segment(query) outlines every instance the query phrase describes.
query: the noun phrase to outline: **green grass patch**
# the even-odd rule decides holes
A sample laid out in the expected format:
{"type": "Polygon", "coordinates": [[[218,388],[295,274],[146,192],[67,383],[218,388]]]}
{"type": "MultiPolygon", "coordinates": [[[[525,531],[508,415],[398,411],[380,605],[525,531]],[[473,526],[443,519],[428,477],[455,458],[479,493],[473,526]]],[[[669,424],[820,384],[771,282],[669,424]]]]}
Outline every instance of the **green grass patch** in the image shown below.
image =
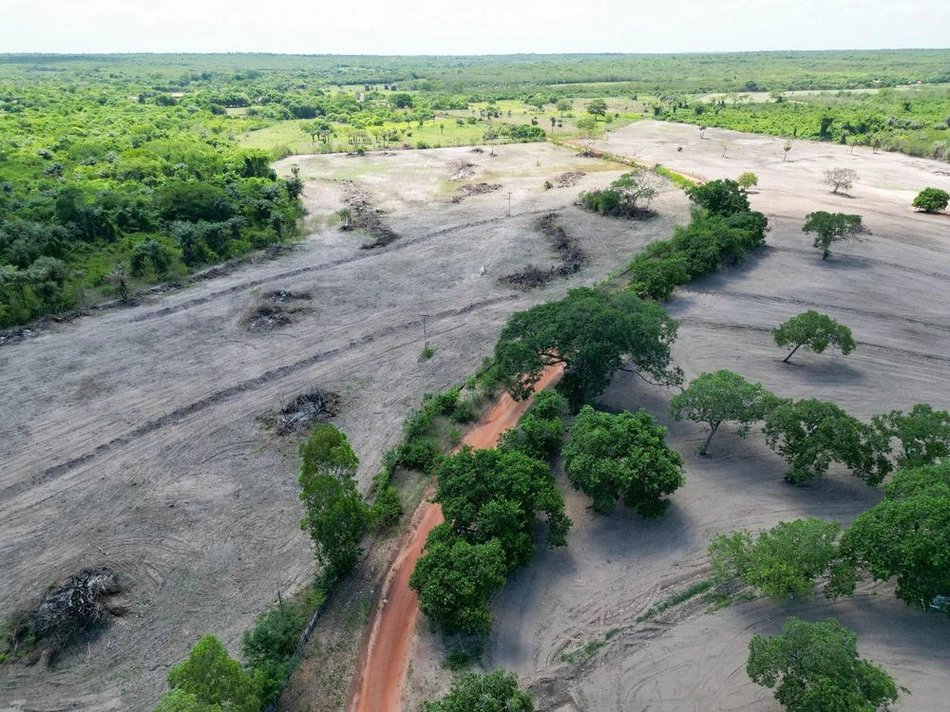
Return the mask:
{"type": "Polygon", "coordinates": [[[706,579],[695,583],[688,588],[671,596],[650,609],[635,620],[639,623],[650,620],[669,609],[708,591],[712,588],[714,582],[710,579],[706,579]]]}

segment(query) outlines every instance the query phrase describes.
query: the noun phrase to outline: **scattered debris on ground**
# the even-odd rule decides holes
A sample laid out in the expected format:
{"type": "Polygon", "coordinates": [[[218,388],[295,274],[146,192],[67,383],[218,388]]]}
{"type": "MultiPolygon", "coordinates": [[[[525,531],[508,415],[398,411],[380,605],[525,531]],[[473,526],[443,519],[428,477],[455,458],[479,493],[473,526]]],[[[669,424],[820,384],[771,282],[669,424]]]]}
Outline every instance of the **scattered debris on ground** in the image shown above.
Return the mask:
{"type": "Polygon", "coordinates": [[[553,179],[553,186],[557,188],[563,188],[572,187],[576,185],[580,179],[586,175],[584,171],[571,171],[560,174],[553,179]]]}
{"type": "Polygon", "coordinates": [[[267,331],[289,325],[293,322],[290,312],[279,304],[263,303],[252,308],[244,317],[242,321],[246,330],[252,332],[267,331]]]}
{"type": "Polygon", "coordinates": [[[524,290],[540,287],[557,278],[569,276],[578,272],[587,260],[587,255],[578,245],[576,239],[569,236],[559,222],[557,213],[549,213],[538,219],[537,226],[549,239],[551,246],[562,264],[545,269],[528,263],[523,269],[500,278],[501,283],[524,290]]]}
{"type": "Polygon", "coordinates": [[[275,290],[262,294],[263,299],[276,304],[284,304],[299,300],[308,300],[312,299],[312,294],[308,292],[295,292],[287,290],[275,290]]]}
{"type": "Polygon", "coordinates": [[[380,217],[384,212],[375,208],[370,204],[367,194],[363,191],[352,181],[347,181],[344,185],[344,211],[342,229],[362,229],[375,239],[372,242],[362,245],[361,249],[371,249],[383,247],[399,239],[400,235],[384,224],[380,217]]]}
{"type": "Polygon", "coordinates": [[[264,426],[272,430],[277,436],[283,436],[310,429],[313,425],[319,422],[326,422],[336,416],[340,412],[341,399],[339,395],[333,392],[318,389],[297,397],[278,412],[265,415],[260,419],[264,426]]]}
{"type": "Polygon", "coordinates": [[[126,612],[126,606],[114,598],[122,590],[117,577],[107,566],[93,569],[85,569],[68,580],[64,585],[52,588],[42,598],[34,610],[22,613],[14,617],[8,624],[5,637],[5,656],[11,660],[18,660],[25,656],[25,663],[34,664],[45,651],[51,657],[70,644],[83,632],[97,628],[107,623],[111,616],[119,616],[126,612]]]}
{"type": "Polygon", "coordinates": [[[469,197],[495,192],[501,188],[501,184],[492,184],[484,183],[468,184],[459,186],[457,193],[451,200],[452,203],[460,203],[465,199],[469,197]]]}
{"type": "Polygon", "coordinates": [[[459,159],[451,164],[454,171],[449,180],[455,182],[461,181],[474,176],[476,172],[475,170],[476,164],[465,159],[459,159]]]}

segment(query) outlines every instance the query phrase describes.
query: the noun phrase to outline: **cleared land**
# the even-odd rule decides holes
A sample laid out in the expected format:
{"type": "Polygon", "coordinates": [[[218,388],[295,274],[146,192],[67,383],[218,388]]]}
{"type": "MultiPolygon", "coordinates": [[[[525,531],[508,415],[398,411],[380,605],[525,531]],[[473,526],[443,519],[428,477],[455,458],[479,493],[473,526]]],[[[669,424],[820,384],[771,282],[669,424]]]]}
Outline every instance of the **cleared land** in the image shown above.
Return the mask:
{"type": "MultiPolygon", "coordinates": [[[[756,529],[805,515],[849,521],[881,496],[854,478],[839,473],[801,489],[784,484],[785,465],[754,431],[745,441],[720,430],[706,459],[696,455],[704,434],[696,423],[670,423],[666,411],[670,394],[622,374],[604,396],[605,407],[647,409],[670,427],[670,443],[686,456],[687,480],[666,516],[652,523],[620,510],[608,518],[591,515],[584,497],[568,494],[568,512],[575,522],[566,548],[542,553],[506,586],[494,608],[496,619],[486,658],[489,665],[512,669],[535,689],[541,710],[779,710],[769,691],[751,684],[744,671],[748,640],[756,633],[775,634],[790,613],[815,621],[831,615],[857,632],[861,653],[883,665],[914,694],[902,697],[895,709],[928,711],[943,707],[950,684],[950,619],[913,610],[894,599],[891,586],[864,586],[854,598],[783,606],[766,601],[737,604],[710,616],[681,609],[638,624],[635,617],[706,574],[704,552],[712,535],[739,527],[756,529]],[[572,665],[559,660],[590,643],[595,650],[572,665]]],[[[682,322],[674,355],[689,377],[722,368],[734,370],[784,396],[829,398],[861,417],[923,402],[950,408],[950,319],[946,307],[950,278],[950,217],[915,214],[908,205],[922,186],[949,187],[945,165],[894,154],[879,154],[827,145],[796,142],[783,164],[783,140],[710,130],[702,142],[695,127],[642,122],[610,135],[599,147],[707,179],[757,172],[760,187],[750,202],[770,218],[769,247],[742,267],[679,289],[669,311],[682,322]],[[784,365],[768,329],[811,307],[851,326],[859,346],[851,356],[808,354],[795,365],[784,365]],[[826,264],[800,229],[806,213],[819,209],[862,214],[873,234],[858,242],[838,246],[826,264]],[[820,181],[825,168],[853,167],[860,176],[849,197],[832,195],[820,181]]],[[[433,669],[417,665],[416,689],[430,695],[443,681],[433,669]]],[[[417,655],[433,647],[422,627],[417,655]]]]}
{"type": "Polygon", "coordinates": [[[149,710],[162,692],[167,668],[184,657],[200,634],[214,632],[237,654],[242,633],[277,597],[309,584],[315,565],[308,540],[299,529],[296,441],[262,431],[257,418],[318,387],[343,396],[337,421],[362,459],[359,477],[365,487],[378,469],[380,454],[398,440],[401,421],[427,391],[439,390],[469,375],[491,348],[504,321],[513,311],[562,295],[567,287],[603,280],[646,241],[667,235],[686,210],[681,193],[670,188],[656,203],[662,215],[638,224],[602,220],[571,207],[578,191],[614,180],[624,167],[579,157],[548,144],[496,147],[494,156],[456,149],[364,157],[300,157],[277,166],[285,174],[296,161],[307,181],[306,199],[315,231],[299,249],[274,261],[255,264],[134,308],[109,311],[0,346],[0,571],[0,611],[7,613],[36,599],[47,587],[87,566],[109,565],[119,576],[131,609],[94,641],[74,648],[51,667],[13,665],[0,667],[0,710],[149,710]],[[534,226],[538,216],[556,209],[569,233],[578,236],[591,261],[579,274],[529,293],[499,286],[497,278],[529,263],[554,264],[547,238],[534,226]],[[400,238],[385,249],[362,250],[366,236],[329,226],[342,203],[345,180],[355,180],[400,238]],[[273,289],[312,295],[288,325],[269,331],[247,332],[244,317],[273,289]],[[460,158],[475,163],[471,182],[502,183],[500,191],[450,203],[458,184],[449,181],[460,158]],[[544,190],[543,182],[569,170],[588,173],[575,188],[544,190]],[[424,316],[435,357],[420,363],[424,316]]]}

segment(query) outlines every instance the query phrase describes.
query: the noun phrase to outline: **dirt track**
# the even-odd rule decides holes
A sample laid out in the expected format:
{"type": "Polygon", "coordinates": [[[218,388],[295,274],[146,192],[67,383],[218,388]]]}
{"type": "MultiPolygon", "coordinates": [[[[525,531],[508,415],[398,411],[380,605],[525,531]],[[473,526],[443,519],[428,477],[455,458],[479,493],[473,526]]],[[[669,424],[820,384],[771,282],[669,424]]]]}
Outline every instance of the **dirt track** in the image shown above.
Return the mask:
{"type": "MultiPolygon", "coordinates": [[[[375,613],[370,623],[370,636],[366,661],[356,674],[362,678],[359,695],[354,702],[355,712],[399,712],[413,634],[418,616],[418,596],[407,584],[423,549],[429,532],[444,521],[439,504],[424,500],[413,516],[414,526],[405,549],[401,552],[388,574],[382,593],[383,605],[375,613]]],[[[463,444],[478,449],[494,447],[502,433],[516,425],[518,420],[530,405],[530,400],[515,401],[505,392],[490,410],[463,438],[463,444]]],[[[561,367],[549,367],[536,386],[538,390],[548,387],[560,376],[561,367]]]]}
{"type": "MultiPolygon", "coordinates": [[[[644,242],[667,233],[686,207],[681,194],[671,189],[657,202],[664,215],[635,227],[590,216],[570,206],[579,190],[607,183],[623,170],[542,144],[496,148],[494,157],[461,149],[404,152],[390,157],[298,157],[315,232],[297,251],[135,307],[80,319],[24,341],[0,346],[0,571],[0,609],[5,615],[84,566],[110,564],[123,581],[131,608],[95,641],[74,649],[53,667],[0,666],[0,710],[150,710],[164,688],[165,673],[204,632],[216,633],[235,654],[244,630],[282,594],[307,586],[315,568],[309,542],[299,528],[296,441],[278,439],[261,430],[255,418],[318,386],[342,394],[343,410],[335,423],[347,432],[362,462],[358,477],[365,487],[378,469],[381,454],[398,440],[401,421],[427,391],[441,390],[474,371],[511,311],[564,294],[566,287],[603,280],[644,242]],[[567,230],[579,236],[592,261],[578,275],[526,294],[498,286],[496,278],[529,262],[544,265],[552,260],[546,238],[533,226],[537,215],[558,209],[567,230]],[[381,250],[359,250],[363,237],[327,226],[329,216],[341,206],[342,181],[355,179],[386,215],[387,223],[403,237],[381,250]],[[271,288],[311,292],[310,310],[284,329],[250,334],[241,325],[243,315],[271,288]],[[500,192],[451,204],[453,163],[463,156],[477,163],[474,181],[500,182],[511,195],[511,218],[500,192]],[[589,173],[576,188],[544,191],[543,181],[571,169],[589,173]],[[423,314],[436,356],[421,363],[423,314]]],[[[277,167],[289,173],[290,159],[277,167]]]]}

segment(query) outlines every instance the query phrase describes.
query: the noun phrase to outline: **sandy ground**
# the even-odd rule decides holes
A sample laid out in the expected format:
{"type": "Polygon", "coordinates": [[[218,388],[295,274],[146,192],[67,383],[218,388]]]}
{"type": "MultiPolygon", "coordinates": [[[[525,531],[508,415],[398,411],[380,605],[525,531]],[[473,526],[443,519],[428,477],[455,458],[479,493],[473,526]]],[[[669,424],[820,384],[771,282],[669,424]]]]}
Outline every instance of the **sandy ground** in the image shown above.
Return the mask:
{"type": "MultiPolygon", "coordinates": [[[[544,552],[513,577],[494,605],[495,622],[486,657],[488,666],[510,668],[537,692],[540,709],[606,711],[779,710],[769,691],[751,684],[743,670],[751,635],[777,633],[788,613],[816,621],[832,615],[857,632],[860,652],[882,665],[914,694],[900,698],[895,710],[944,710],[950,682],[950,619],[913,610],[895,600],[889,585],[865,586],[851,599],[782,606],[764,600],[735,605],[714,614],[696,614],[679,621],[635,623],[635,618],[678,587],[707,573],[704,551],[712,535],[737,528],[761,528],[806,515],[848,522],[877,501],[881,494],[842,472],[800,489],[783,484],[784,464],[754,431],[746,441],[720,429],[706,459],[696,454],[705,434],[693,423],[670,423],[666,411],[670,394],[622,373],[602,399],[609,408],[646,408],[670,428],[669,443],[686,457],[687,480],[665,517],[651,523],[619,509],[610,516],[593,516],[584,497],[568,492],[568,510],[575,523],[566,548],[544,552]],[[561,664],[560,656],[590,641],[602,641],[610,639],[588,659],[574,666],[561,664]]],[[[734,370],[784,396],[826,398],[863,417],[924,401],[944,410],[950,406],[950,314],[950,217],[915,214],[908,205],[923,186],[950,187],[947,164],[798,141],[783,164],[781,139],[710,130],[701,142],[696,127],[644,122],[621,129],[599,147],[710,180],[751,170],[759,176],[759,190],[750,200],[770,218],[769,247],[742,267],[695,283],[677,292],[668,309],[682,323],[674,355],[689,377],[722,368],[734,370]],[[785,366],[768,330],[808,307],[823,311],[851,327],[859,346],[851,356],[802,354],[785,366]],[[818,209],[860,213],[873,234],[860,241],[834,246],[834,257],[823,263],[801,228],[805,214],[818,209]],[[825,168],[853,167],[861,177],[848,196],[832,195],[820,182],[825,168]]],[[[416,664],[415,689],[431,694],[446,685],[436,666],[416,664]]],[[[439,650],[422,626],[418,654],[439,650]]]]}
{"type": "MultiPolygon", "coordinates": [[[[308,584],[315,568],[309,542],[299,529],[296,441],[278,439],[262,431],[255,419],[316,386],[341,393],[344,407],[337,421],[362,459],[359,481],[367,487],[385,450],[397,441],[402,420],[424,392],[442,389],[473,372],[511,312],[562,295],[568,286],[602,281],[646,241],[667,235],[686,209],[682,193],[669,188],[657,202],[661,216],[636,225],[589,216],[570,206],[580,189],[604,185],[623,169],[546,145],[498,147],[494,157],[458,149],[407,152],[385,157],[295,157],[307,182],[306,198],[317,230],[296,252],[137,306],[84,318],[0,349],[0,611],[6,615],[84,566],[108,564],[118,572],[131,608],[96,640],[73,650],[51,667],[0,666],[0,710],[149,710],[162,693],[167,668],[183,658],[198,636],[211,631],[237,654],[242,633],[276,598],[308,584]],[[551,259],[546,240],[534,226],[538,214],[560,210],[567,231],[579,237],[592,262],[576,276],[527,294],[500,287],[496,278],[531,261],[546,265],[551,259]],[[343,180],[357,180],[402,238],[383,250],[359,250],[363,237],[324,227],[340,203],[343,180]],[[271,332],[248,334],[240,319],[271,288],[311,292],[314,298],[291,326],[271,332]],[[462,157],[476,163],[473,181],[502,182],[503,190],[452,205],[454,163],[462,157]],[[543,181],[578,168],[589,173],[576,188],[544,191],[543,181]],[[424,316],[435,357],[420,363],[424,316]]],[[[291,160],[277,166],[289,173],[291,160]]]]}

